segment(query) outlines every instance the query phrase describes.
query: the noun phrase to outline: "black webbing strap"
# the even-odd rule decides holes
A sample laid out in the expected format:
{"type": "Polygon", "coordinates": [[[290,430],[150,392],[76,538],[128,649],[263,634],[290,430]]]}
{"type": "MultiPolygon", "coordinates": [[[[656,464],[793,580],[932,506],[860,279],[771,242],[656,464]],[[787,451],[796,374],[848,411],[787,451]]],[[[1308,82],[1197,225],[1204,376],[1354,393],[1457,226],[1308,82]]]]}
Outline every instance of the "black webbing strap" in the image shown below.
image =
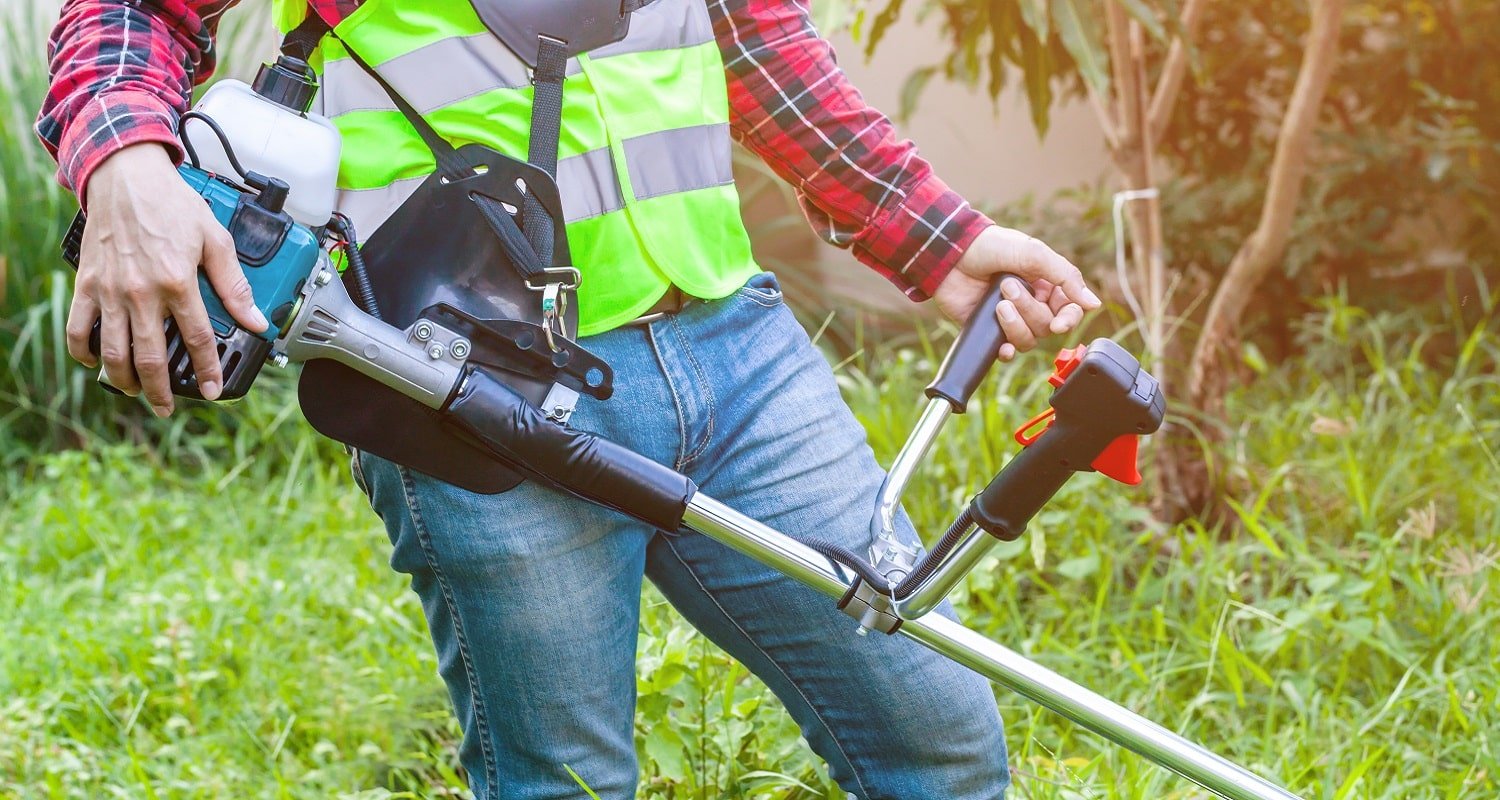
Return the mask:
{"type": "Polygon", "coordinates": [[[303,21],[283,38],[280,49],[283,54],[297,58],[305,62],[309,60],[323,37],[331,32],[331,28],[327,23],[310,5],[306,10],[303,21]]]}
{"type": "MultiPolygon", "coordinates": [[[[537,202],[538,211],[533,217],[546,221],[545,255],[523,234],[501,202],[483,194],[474,193],[469,196],[479,209],[519,273],[528,280],[540,275],[552,260],[552,230],[550,218],[537,202]]],[[[372,67],[345,42],[344,48],[352,60],[379,85],[418,134],[433,155],[438,173],[447,180],[459,180],[474,175],[474,167],[448,142],[372,67]]],[[[280,48],[283,53],[306,61],[325,35],[337,36],[320,16],[310,7],[304,21],[286,35],[280,48]]],[[[560,121],[560,102],[561,84],[559,79],[557,112],[551,128],[552,154],[548,174],[554,176],[560,121]]],[[[527,206],[534,202],[532,193],[527,193],[527,206]]]]}
{"type": "Polygon", "coordinates": [[[527,279],[541,275],[550,262],[544,262],[518,226],[510,213],[501,202],[489,196],[471,192],[470,197],[486,220],[499,240],[503,249],[517,270],[527,279]]]}
{"type": "MultiPolygon", "coordinates": [[[[439,173],[450,181],[473,175],[473,167],[445,140],[433,128],[403,97],[345,42],[345,50],[353,61],[382,88],[406,119],[415,129],[433,155],[439,173]]],[[[283,53],[306,61],[325,35],[338,37],[324,19],[309,6],[304,20],[284,37],[281,47],[283,53]]]]}
{"type": "MultiPolygon", "coordinates": [[[[562,108],[563,83],[566,76],[567,51],[564,42],[545,36],[538,38],[537,65],[533,74],[534,91],[528,152],[528,161],[555,179],[557,175],[557,164],[562,108]]],[[[527,238],[543,264],[552,264],[554,235],[553,222],[533,192],[527,191],[522,210],[522,226],[527,238]]]]}
{"type": "MultiPolygon", "coordinates": [[[[534,90],[527,160],[556,180],[563,91],[568,55],[565,42],[542,35],[538,40],[537,64],[533,74],[534,90]]],[[[520,272],[529,280],[552,263],[555,232],[552,219],[533,192],[528,191],[523,201],[521,229],[531,252],[522,253],[512,238],[516,226],[499,202],[484,195],[472,195],[520,272]]],[[[345,42],[345,49],[352,60],[380,86],[419,135],[434,157],[438,173],[450,181],[472,176],[474,168],[372,67],[345,42]]],[[[282,52],[306,61],[325,35],[338,36],[310,6],[304,20],[283,39],[282,52]]],[[[627,13],[649,4],[654,0],[623,0],[621,9],[627,13]]]]}

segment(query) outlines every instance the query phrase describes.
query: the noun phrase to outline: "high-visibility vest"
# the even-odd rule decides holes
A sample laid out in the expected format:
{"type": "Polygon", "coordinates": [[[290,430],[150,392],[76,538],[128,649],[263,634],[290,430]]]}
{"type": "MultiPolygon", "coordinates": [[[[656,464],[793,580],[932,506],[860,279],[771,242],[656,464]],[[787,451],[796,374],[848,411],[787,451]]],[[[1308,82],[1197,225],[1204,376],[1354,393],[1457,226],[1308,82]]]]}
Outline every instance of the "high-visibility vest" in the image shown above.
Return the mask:
{"type": "MultiPolygon", "coordinates": [[[[640,316],[673,284],[691,296],[707,299],[726,297],[757,272],[733,183],[725,69],[704,0],[658,0],[633,13],[626,38],[568,61],[557,172],[572,260],[583,276],[578,293],[580,336],[603,332],[640,316]]],[[[343,138],[337,206],[367,238],[436,169],[431,153],[385,92],[348,55],[345,44],[365,60],[446,139],[456,146],[477,142],[524,161],[528,150],[532,91],[527,65],[486,29],[468,0],[367,0],[322,41],[310,62],[321,75],[322,89],[313,109],[333,120],[343,138]]],[[[276,22],[284,33],[300,23],[307,12],[306,0],[276,0],[276,22]]]]}

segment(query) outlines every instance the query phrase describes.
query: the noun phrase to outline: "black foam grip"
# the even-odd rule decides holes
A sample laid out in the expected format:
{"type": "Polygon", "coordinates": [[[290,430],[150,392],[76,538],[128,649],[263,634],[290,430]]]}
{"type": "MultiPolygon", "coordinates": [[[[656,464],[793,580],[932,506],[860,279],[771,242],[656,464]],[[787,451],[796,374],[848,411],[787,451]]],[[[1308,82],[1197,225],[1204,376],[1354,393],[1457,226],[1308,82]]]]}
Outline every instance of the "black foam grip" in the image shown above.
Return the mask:
{"type": "Polygon", "coordinates": [[[686,507],[698,488],[688,477],[594,433],[569,428],[546,417],[538,408],[480,367],[472,371],[447,411],[448,421],[492,451],[497,458],[527,475],[593,503],[611,508],[662,530],[673,531],[680,527],[686,507]]]}
{"type": "Polygon", "coordinates": [[[1099,434],[1097,430],[1082,426],[1056,425],[1009,462],[971,503],[970,512],[979,527],[1002,540],[1010,541],[1020,537],[1031,520],[1076,471],[1088,471],[1091,460],[1115,438],[1112,434],[1099,434]]]}
{"type": "MultiPolygon", "coordinates": [[[[976,306],[939,368],[937,377],[926,389],[926,397],[931,398],[942,397],[952,405],[955,413],[964,413],[971,397],[997,359],[999,347],[1007,341],[994,311],[1002,298],[1001,285],[1006,278],[1021,279],[1009,274],[1002,274],[993,281],[988,290],[976,306]]],[[[1027,292],[1031,287],[1022,280],[1027,292]]]]}

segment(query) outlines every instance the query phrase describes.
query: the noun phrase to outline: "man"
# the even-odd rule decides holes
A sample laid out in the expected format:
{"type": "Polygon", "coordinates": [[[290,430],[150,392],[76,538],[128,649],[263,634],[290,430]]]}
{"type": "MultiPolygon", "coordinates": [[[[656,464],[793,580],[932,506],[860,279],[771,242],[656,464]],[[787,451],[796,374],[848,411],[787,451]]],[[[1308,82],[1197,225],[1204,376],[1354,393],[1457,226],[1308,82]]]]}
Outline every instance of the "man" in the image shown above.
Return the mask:
{"type": "MultiPolygon", "coordinates": [[[[460,754],[475,796],[486,799],[575,797],[568,765],[604,798],[633,797],[637,777],[633,731],[635,637],[642,577],[649,577],[690,621],[775,690],[842,787],[859,798],[998,798],[1009,784],[1000,721],[984,680],[900,637],[854,637],[849,620],[812,590],[696,534],[652,530],[529,483],[499,495],[475,495],[366,454],[355,460],[355,477],[388,527],[394,568],[409,575],[423,605],[464,738],[460,754]]],[[[582,403],[572,421],[687,473],[706,492],[793,535],[814,533],[863,550],[881,472],[828,367],[783,305],[774,277],[754,273],[737,213],[704,249],[701,230],[680,230],[681,250],[631,235],[684,210],[723,217],[735,198],[723,179],[678,188],[670,213],[632,163],[599,179],[624,207],[573,214],[581,201],[564,185],[570,247],[585,278],[579,297],[584,344],[613,364],[618,391],[610,401],[582,403]],[[705,285],[688,303],[658,312],[663,297],[705,285]],[[587,225],[605,218],[625,222],[623,238],[587,225]]],[[[814,229],[890,279],[914,300],[934,299],[950,318],[997,313],[1009,340],[998,355],[1006,361],[1047,335],[1067,332],[1100,303],[1074,266],[1033,238],[992,224],[951,191],[849,84],[800,3],[773,0],[659,0],[635,13],[656,15],[638,28],[687,38],[636,48],[640,72],[643,89],[614,110],[594,96],[632,62],[579,59],[564,95],[564,149],[597,127],[612,160],[635,158],[609,128],[628,122],[667,129],[661,110],[690,79],[703,151],[666,152],[682,164],[719,154],[731,135],[795,185],[814,229]],[[998,308],[974,308],[991,279],[1005,271],[1031,280],[1033,294],[1011,280],[998,308]]],[[[90,214],[67,332],[71,355],[89,365],[88,331],[101,320],[101,359],[113,385],[145,396],[158,416],[173,412],[163,361],[162,319],[176,317],[206,396],[214,397],[222,381],[193,277],[200,264],[241,323],[263,330],[227,236],[172,170],[181,153],[172,128],[194,85],[211,74],[216,20],[236,0],[68,0],[52,40],[53,84],[37,129],[90,214]]],[[[400,144],[411,134],[398,117],[353,118],[371,110],[365,101],[330,110],[353,84],[334,82],[339,48],[358,51],[403,94],[434,88],[445,100],[413,104],[444,137],[473,139],[522,158],[525,146],[501,131],[525,130],[529,86],[482,86],[490,120],[453,87],[499,68],[462,60],[493,46],[466,0],[314,0],[310,7],[341,39],[325,57],[323,104],[345,135],[340,208],[358,209],[366,239],[384,217],[361,203],[432,171],[421,150],[404,166],[400,144]],[[416,53],[453,59],[400,76],[416,53]]],[[[284,29],[307,10],[291,1],[278,3],[284,29]]],[[[914,544],[910,521],[900,516],[898,536],[914,544]]],[[[365,79],[345,68],[339,82],[365,79]]]]}

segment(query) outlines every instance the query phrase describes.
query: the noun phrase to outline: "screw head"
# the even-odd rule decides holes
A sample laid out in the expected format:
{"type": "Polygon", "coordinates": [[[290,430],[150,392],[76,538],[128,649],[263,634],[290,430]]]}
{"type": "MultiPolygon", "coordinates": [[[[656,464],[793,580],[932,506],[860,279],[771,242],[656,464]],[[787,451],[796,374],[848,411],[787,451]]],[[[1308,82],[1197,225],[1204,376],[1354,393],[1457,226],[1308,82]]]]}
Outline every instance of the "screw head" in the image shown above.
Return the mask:
{"type": "Polygon", "coordinates": [[[432,343],[427,350],[427,353],[431,359],[437,360],[442,358],[445,351],[443,345],[439,343],[432,343]]]}
{"type": "Polygon", "coordinates": [[[460,339],[451,342],[450,349],[451,354],[456,358],[465,358],[469,355],[470,349],[470,345],[466,340],[460,339]]]}
{"type": "Polygon", "coordinates": [[[433,336],[434,332],[432,325],[425,321],[421,321],[416,324],[414,331],[414,337],[420,341],[427,341],[433,336]]]}

